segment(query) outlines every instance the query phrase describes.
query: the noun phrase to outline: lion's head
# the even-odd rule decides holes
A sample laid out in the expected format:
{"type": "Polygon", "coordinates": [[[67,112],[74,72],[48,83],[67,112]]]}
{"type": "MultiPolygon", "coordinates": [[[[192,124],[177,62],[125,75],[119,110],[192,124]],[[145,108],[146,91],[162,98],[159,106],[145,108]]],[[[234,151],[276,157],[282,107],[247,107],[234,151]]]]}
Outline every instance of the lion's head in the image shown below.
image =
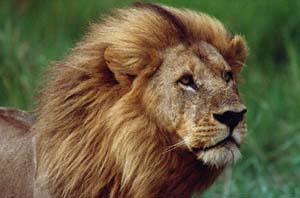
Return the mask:
{"type": "Polygon", "coordinates": [[[200,41],[188,46],[181,44],[174,47],[170,47],[162,53],[163,61],[156,73],[150,78],[148,82],[142,98],[147,107],[147,111],[165,132],[172,136],[172,133],[178,136],[173,143],[175,147],[187,148],[192,152],[197,155],[198,159],[209,165],[223,166],[239,157],[239,147],[243,140],[246,132],[246,126],[244,115],[246,108],[242,103],[238,92],[236,79],[238,75],[232,68],[218,50],[212,45],[204,41],[200,41]],[[151,106],[148,105],[151,100],[151,106]]]}
{"type": "Polygon", "coordinates": [[[210,185],[225,165],[239,157],[239,147],[244,138],[246,130],[244,115],[246,108],[242,103],[238,92],[237,79],[247,53],[247,48],[244,39],[227,31],[221,23],[205,14],[145,3],[137,3],[135,7],[118,11],[99,24],[94,24],[85,39],[77,45],[63,61],[57,63],[50,72],[49,85],[42,94],[39,118],[34,128],[38,138],[39,158],[38,179],[49,184],[53,194],[61,196],[91,197],[98,196],[137,197],[174,196],[183,193],[186,197],[195,189],[204,189],[210,185]]]}

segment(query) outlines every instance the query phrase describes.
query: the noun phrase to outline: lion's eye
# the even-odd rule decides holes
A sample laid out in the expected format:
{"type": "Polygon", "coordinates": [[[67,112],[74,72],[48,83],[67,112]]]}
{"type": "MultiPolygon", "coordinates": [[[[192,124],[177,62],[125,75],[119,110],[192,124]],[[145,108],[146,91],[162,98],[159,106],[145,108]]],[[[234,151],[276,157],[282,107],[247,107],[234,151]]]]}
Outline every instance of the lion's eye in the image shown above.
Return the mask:
{"type": "Polygon", "coordinates": [[[194,80],[192,75],[184,75],[184,76],[180,78],[178,82],[185,86],[189,86],[193,88],[195,88],[195,85],[194,80]]]}
{"type": "Polygon", "coordinates": [[[228,83],[229,81],[233,80],[233,75],[232,71],[225,71],[223,75],[224,80],[228,83]]]}

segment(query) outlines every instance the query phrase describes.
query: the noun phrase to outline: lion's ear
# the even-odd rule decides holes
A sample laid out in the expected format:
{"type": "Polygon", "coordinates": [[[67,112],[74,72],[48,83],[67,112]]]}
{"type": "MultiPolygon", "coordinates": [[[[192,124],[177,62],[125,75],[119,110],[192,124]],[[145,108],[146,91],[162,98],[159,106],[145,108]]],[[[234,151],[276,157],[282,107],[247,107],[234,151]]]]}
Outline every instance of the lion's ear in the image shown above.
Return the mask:
{"type": "Polygon", "coordinates": [[[227,61],[230,65],[232,68],[233,72],[238,73],[240,72],[244,64],[246,58],[248,54],[248,50],[247,45],[245,41],[242,36],[236,35],[235,35],[231,41],[227,50],[226,57],[227,61]]]}
{"type": "Polygon", "coordinates": [[[110,46],[105,49],[104,54],[104,59],[108,68],[113,72],[116,79],[120,84],[130,84],[134,78],[138,75],[139,71],[146,65],[145,60],[142,56],[141,54],[135,53],[130,53],[130,50],[123,49],[119,49],[113,46],[110,46]]]}

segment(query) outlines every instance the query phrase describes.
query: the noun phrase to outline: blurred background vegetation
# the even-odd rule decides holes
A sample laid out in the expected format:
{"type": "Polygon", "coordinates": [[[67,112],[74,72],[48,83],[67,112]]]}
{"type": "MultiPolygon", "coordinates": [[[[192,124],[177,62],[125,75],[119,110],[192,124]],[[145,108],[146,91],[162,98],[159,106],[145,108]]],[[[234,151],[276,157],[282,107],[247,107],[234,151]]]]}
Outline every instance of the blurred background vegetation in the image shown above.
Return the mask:
{"type": "MultiPolygon", "coordinates": [[[[247,66],[242,75],[244,80],[241,89],[242,96],[248,107],[247,119],[249,131],[247,139],[243,147],[243,158],[230,170],[202,197],[236,197],[271,198],[275,197],[290,198],[300,197],[300,82],[300,0],[263,0],[259,1],[241,0],[188,0],[161,0],[156,2],[178,7],[185,7],[205,12],[218,18],[232,31],[244,35],[248,42],[250,49],[250,55],[247,61],[247,66]]],[[[133,1],[127,0],[61,0],[44,1],[38,0],[0,0],[0,106],[9,106],[26,109],[30,111],[34,110],[38,90],[43,84],[43,73],[50,61],[59,60],[81,38],[89,23],[99,21],[104,14],[109,12],[112,8],[128,6],[133,1]]]]}

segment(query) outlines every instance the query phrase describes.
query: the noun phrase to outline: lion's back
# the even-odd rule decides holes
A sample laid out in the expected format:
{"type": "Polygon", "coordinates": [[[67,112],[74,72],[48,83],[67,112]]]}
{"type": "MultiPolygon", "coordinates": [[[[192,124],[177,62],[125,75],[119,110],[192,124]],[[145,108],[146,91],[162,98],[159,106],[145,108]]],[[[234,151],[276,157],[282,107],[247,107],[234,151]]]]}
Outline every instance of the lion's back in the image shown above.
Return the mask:
{"type": "Polygon", "coordinates": [[[18,110],[14,109],[4,108],[0,108],[0,197],[33,197],[33,186],[34,172],[33,152],[32,139],[29,132],[30,127],[33,121],[30,115],[23,111],[18,110]]]}

